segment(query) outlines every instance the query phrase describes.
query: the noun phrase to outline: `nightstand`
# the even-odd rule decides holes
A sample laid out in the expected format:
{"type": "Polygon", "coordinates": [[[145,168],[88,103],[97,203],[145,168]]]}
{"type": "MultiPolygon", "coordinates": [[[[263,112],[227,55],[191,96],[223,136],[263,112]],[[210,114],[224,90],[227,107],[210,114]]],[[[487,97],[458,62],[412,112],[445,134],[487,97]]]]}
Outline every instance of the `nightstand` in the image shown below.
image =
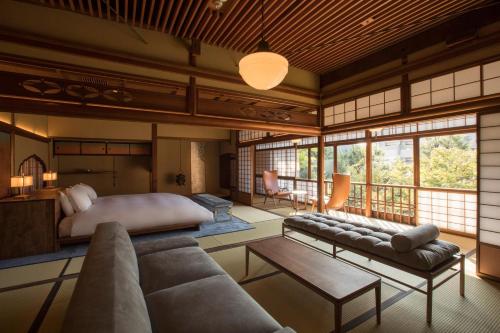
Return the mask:
{"type": "Polygon", "coordinates": [[[54,252],[59,249],[57,238],[57,226],[60,216],[60,209],[57,191],[47,191],[49,192],[37,193],[26,199],[7,198],[0,201],[0,259],[6,259],[40,254],[54,252]]]}

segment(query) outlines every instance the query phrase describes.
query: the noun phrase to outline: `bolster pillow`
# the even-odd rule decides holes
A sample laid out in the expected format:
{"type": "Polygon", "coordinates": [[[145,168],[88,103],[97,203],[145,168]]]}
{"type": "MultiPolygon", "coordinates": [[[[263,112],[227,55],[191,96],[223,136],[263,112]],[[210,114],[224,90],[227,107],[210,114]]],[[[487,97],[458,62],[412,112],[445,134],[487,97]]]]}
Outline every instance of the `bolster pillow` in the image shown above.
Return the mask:
{"type": "Polygon", "coordinates": [[[399,252],[407,252],[427,243],[433,241],[438,238],[440,233],[438,228],[434,225],[430,224],[426,224],[395,234],[391,239],[391,244],[394,249],[399,252]]]}

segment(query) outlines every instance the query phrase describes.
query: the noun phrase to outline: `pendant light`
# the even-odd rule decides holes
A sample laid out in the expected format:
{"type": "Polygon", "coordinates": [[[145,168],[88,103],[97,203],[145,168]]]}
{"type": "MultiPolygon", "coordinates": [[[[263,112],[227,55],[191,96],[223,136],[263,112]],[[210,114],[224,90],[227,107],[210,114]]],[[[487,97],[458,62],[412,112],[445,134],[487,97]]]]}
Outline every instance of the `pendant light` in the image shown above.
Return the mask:
{"type": "Polygon", "coordinates": [[[239,63],[239,72],[244,81],[250,86],[259,90],[268,90],[273,88],[282,82],[288,71],[288,62],[286,58],[276,53],[270,51],[269,45],[264,38],[264,0],[261,0],[261,15],[262,23],[261,40],[258,45],[257,52],[252,53],[243,57],[239,63]]]}

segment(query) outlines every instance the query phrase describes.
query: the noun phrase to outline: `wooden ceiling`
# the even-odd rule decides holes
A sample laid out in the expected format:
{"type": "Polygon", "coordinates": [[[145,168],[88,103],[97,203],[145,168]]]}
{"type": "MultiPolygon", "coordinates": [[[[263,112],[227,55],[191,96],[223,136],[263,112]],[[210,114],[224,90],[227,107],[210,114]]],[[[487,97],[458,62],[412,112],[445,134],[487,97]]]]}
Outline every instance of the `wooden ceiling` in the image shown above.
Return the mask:
{"type": "MultiPolygon", "coordinates": [[[[285,55],[293,66],[321,74],[335,69],[352,62],[404,39],[447,19],[452,15],[494,2],[494,0],[318,0],[311,1],[298,0],[265,0],[265,37],[274,51],[285,55]],[[374,21],[365,26],[361,23],[372,17],[374,21]]],[[[35,3],[129,24],[133,26],[157,31],[188,39],[195,38],[209,44],[246,53],[254,51],[261,34],[260,1],[254,0],[227,0],[220,11],[214,11],[207,5],[209,0],[21,0],[24,2],[35,3]]]]}

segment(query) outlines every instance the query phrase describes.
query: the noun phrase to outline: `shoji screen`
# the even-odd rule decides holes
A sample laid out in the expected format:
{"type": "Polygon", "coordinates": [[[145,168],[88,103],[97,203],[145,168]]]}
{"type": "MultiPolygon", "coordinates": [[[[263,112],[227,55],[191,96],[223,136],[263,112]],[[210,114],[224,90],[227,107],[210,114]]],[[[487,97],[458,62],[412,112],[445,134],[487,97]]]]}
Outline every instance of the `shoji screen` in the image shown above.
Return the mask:
{"type": "Polygon", "coordinates": [[[238,149],[238,200],[243,203],[251,205],[253,193],[254,166],[254,145],[249,147],[242,147],[238,149]]]}
{"type": "Polygon", "coordinates": [[[478,247],[478,273],[494,277],[500,280],[500,266],[499,262],[500,252],[500,112],[479,115],[478,127],[479,131],[478,136],[480,141],[479,148],[479,214],[478,247]]]}

